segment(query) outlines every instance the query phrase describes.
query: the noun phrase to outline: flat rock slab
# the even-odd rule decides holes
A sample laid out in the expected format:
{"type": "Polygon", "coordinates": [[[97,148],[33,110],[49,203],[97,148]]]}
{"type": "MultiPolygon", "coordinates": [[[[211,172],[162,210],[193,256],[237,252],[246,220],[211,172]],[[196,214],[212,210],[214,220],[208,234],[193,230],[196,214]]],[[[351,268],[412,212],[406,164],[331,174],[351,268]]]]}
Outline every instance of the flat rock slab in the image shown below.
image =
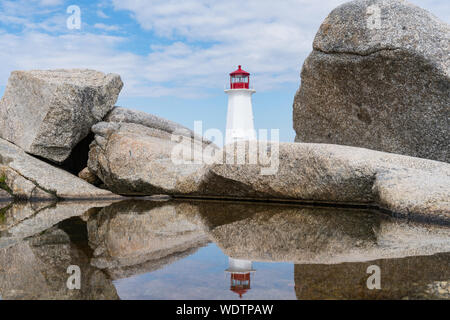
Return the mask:
{"type": "Polygon", "coordinates": [[[60,199],[91,199],[118,198],[119,196],[115,195],[109,191],[97,188],[81,179],[61,169],[57,168],[26,153],[18,147],[0,138],[0,164],[7,167],[16,173],[18,177],[31,184],[27,188],[31,190],[30,186],[33,185],[41,190],[60,199]]]}
{"type": "Polygon", "coordinates": [[[389,0],[358,0],[346,3],[334,9],[322,24],[316,35],[313,45],[314,50],[304,62],[301,75],[301,86],[296,95],[293,106],[293,123],[296,134],[295,142],[324,143],[355,146],[440,161],[449,162],[450,132],[448,124],[450,97],[450,26],[426,11],[405,1],[389,0]]]}
{"type": "Polygon", "coordinates": [[[450,219],[450,180],[448,175],[439,170],[428,172],[406,168],[378,173],[374,186],[374,191],[378,197],[377,201],[383,207],[395,212],[399,212],[408,215],[417,215],[417,213],[427,213],[428,216],[437,220],[442,219],[450,219]]]}
{"type": "Polygon", "coordinates": [[[394,212],[406,217],[450,222],[450,164],[442,162],[387,153],[361,148],[335,145],[294,143],[270,143],[266,145],[253,142],[244,144],[244,150],[236,145],[228,145],[215,159],[216,163],[196,172],[192,175],[179,180],[176,189],[180,192],[201,197],[208,196],[224,198],[266,200],[274,199],[324,203],[371,204],[394,212]]]}
{"type": "Polygon", "coordinates": [[[27,152],[56,162],[61,163],[69,157],[72,150],[79,142],[89,134],[91,126],[100,121],[113,108],[123,84],[118,74],[106,74],[92,70],[72,69],[74,70],[53,70],[15,71],[11,73],[4,95],[0,102],[0,137],[9,141],[19,146],[27,152]]]}

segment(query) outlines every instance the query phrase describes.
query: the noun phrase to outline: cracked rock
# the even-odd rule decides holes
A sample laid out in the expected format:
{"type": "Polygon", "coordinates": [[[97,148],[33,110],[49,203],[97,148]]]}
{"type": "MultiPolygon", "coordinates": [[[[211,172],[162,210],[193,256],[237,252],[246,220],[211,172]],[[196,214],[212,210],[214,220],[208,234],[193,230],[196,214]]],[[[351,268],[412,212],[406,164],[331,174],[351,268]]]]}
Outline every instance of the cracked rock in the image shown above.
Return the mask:
{"type": "Polygon", "coordinates": [[[92,125],[102,120],[105,115],[113,108],[123,84],[118,74],[106,74],[92,70],[72,69],[74,70],[51,70],[15,71],[11,73],[4,95],[0,102],[0,137],[11,142],[20,147],[28,153],[42,157],[57,163],[61,163],[69,157],[72,150],[79,142],[89,134],[92,125]]]}
{"type": "Polygon", "coordinates": [[[100,189],[73,175],[61,169],[55,167],[26,153],[18,147],[0,138],[0,165],[6,173],[5,181],[12,191],[25,197],[38,198],[52,198],[56,197],[60,199],[102,199],[119,198],[109,191],[100,189]]]}
{"type": "Polygon", "coordinates": [[[5,166],[0,166],[0,175],[5,176],[5,182],[8,187],[16,199],[25,200],[47,200],[51,201],[56,199],[55,195],[54,195],[43,190],[37,186],[32,181],[28,180],[10,168],[5,166]]]}

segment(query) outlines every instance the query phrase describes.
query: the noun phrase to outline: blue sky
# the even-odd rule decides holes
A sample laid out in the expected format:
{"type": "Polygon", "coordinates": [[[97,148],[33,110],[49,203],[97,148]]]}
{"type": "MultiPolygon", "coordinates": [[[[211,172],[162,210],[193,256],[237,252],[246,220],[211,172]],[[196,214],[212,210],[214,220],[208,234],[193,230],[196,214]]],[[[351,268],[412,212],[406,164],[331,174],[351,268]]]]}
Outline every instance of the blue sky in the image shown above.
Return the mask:
{"type": "MultiPolygon", "coordinates": [[[[224,131],[227,101],[223,90],[228,81],[228,74],[239,64],[252,74],[252,86],[258,91],[253,97],[255,124],[257,128],[279,128],[281,141],[293,141],[295,135],[292,126],[292,101],[300,82],[299,74],[304,60],[311,50],[313,38],[322,21],[332,9],[347,1],[341,0],[285,0],[277,1],[255,0],[244,1],[238,0],[219,1],[201,0],[102,0],[98,1],[64,0],[28,0],[8,1],[0,0],[0,94],[2,94],[11,70],[70,68],[88,68],[120,74],[125,84],[117,104],[159,115],[192,128],[195,120],[203,120],[203,130],[214,127],[224,131]],[[69,5],[78,5],[81,10],[81,29],[69,30],[65,24],[69,14],[65,11],[69,5]]],[[[413,3],[427,9],[446,22],[450,22],[450,6],[447,0],[414,0],[413,3]]]]}
{"type": "MultiPolygon", "coordinates": [[[[230,275],[224,271],[229,267],[229,259],[216,244],[211,243],[189,256],[170,264],[164,266],[159,270],[113,281],[120,299],[220,299],[239,300],[239,296],[230,290],[230,275]]],[[[294,273],[294,264],[285,262],[253,262],[253,268],[257,271],[251,275],[251,289],[244,295],[244,299],[296,299],[294,273]]]]}

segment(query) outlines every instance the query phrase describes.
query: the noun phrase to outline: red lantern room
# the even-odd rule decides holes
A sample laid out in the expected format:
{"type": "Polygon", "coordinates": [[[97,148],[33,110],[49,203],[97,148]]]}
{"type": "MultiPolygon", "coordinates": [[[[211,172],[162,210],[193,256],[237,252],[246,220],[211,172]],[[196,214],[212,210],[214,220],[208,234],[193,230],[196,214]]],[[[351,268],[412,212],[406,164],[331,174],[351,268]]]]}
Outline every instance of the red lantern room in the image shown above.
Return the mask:
{"type": "Polygon", "coordinates": [[[251,289],[251,285],[250,280],[251,280],[250,276],[250,272],[246,273],[232,273],[231,276],[231,281],[230,290],[238,294],[240,298],[249,290],[251,289]]]}
{"type": "Polygon", "coordinates": [[[249,89],[249,83],[250,73],[247,72],[241,69],[241,65],[239,65],[237,70],[231,73],[230,74],[230,88],[233,89],[249,89]]]}

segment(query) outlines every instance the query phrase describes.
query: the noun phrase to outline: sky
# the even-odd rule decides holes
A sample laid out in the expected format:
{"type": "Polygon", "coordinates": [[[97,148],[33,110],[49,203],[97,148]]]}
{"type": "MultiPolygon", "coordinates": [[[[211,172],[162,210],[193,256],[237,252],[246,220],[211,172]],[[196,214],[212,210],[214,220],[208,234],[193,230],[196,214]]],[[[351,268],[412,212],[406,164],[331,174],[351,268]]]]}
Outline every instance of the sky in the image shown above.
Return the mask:
{"type": "MultiPolygon", "coordinates": [[[[11,70],[74,68],[87,68],[120,74],[124,84],[117,105],[155,114],[193,128],[196,120],[203,120],[203,131],[214,127],[224,131],[226,118],[227,96],[223,91],[229,80],[228,74],[240,65],[251,74],[251,85],[257,92],[253,96],[255,127],[259,129],[280,129],[280,141],[294,141],[295,135],[292,126],[292,105],[295,94],[300,84],[300,73],[303,62],[312,49],[312,42],[319,26],[332,9],[347,1],[343,0],[282,0],[278,1],[258,0],[232,0],[222,1],[200,0],[109,0],[92,1],[81,0],[0,0],[0,94],[2,96],[11,70]],[[67,21],[74,12],[66,10],[72,5],[79,6],[81,22],[79,29],[68,29],[67,21]]],[[[412,0],[411,2],[430,11],[444,21],[450,24],[450,5],[448,0],[412,0]]]]}
{"type": "MultiPolygon", "coordinates": [[[[169,264],[165,265],[161,268],[151,272],[135,275],[131,277],[115,280],[114,284],[120,298],[124,300],[131,299],[139,300],[146,299],[187,299],[191,300],[214,299],[239,300],[239,296],[230,290],[230,274],[224,271],[229,267],[229,259],[216,244],[211,243],[206,246],[198,249],[195,253],[169,264]]],[[[257,271],[251,275],[251,289],[244,294],[244,299],[296,299],[294,273],[294,264],[285,262],[253,262],[252,267],[257,271]]]]}

